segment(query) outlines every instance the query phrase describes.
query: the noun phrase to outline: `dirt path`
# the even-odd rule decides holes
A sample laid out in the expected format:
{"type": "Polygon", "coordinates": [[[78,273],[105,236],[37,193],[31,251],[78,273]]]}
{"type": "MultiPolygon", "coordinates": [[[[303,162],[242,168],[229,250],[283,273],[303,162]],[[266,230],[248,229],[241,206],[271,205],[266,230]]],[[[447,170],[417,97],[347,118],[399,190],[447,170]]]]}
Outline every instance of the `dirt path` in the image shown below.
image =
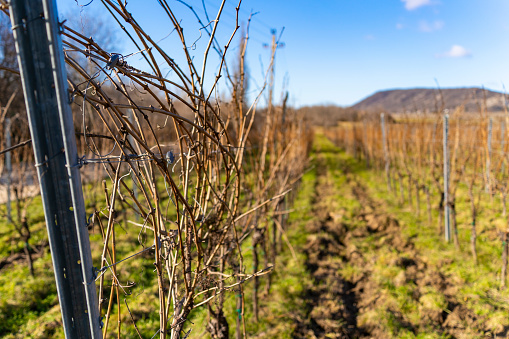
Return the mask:
{"type": "Polygon", "coordinates": [[[305,249],[307,256],[306,266],[314,279],[314,285],[307,291],[305,296],[306,302],[309,306],[308,321],[299,324],[295,337],[320,338],[341,338],[358,337],[364,334],[357,326],[357,317],[358,311],[357,302],[358,298],[354,290],[357,285],[342,278],[339,274],[339,270],[346,259],[343,254],[346,248],[343,240],[349,231],[345,225],[334,219],[335,215],[327,208],[326,199],[331,193],[330,186],[325,179],[327,168],[320,166],[318,172],[318,178],[313,201],[313,213],[318,217],[306,225],[306,230],[309,235],[305,249]]]}
{"type": "MultiPolygon", "coordinates": [[[[425,257],[416,249],[412,238],[405,238],[402,234],[399,222],[385,211],[383,204],[372,198],[346,164],[336,163],[345,179],[341,189],[349,196],[341,198],[350,203],[356,204],[355,215],[349,218],[345,209],[333,203],[337,192],[330,166],[322,155],[317,156],[317,179],[314,199],[313,212],[316,217],[305,227],[308,234],[305,250],[307,256],[306,267],[314,279],[314,284],[304,293],[308,307],[307,318],[298,324],[294,337],[299,338],[378,338],[411,337],[429,333],[431,338],[462,338],[485,337],[488,333],[485,324],[487,320],[475,314],[455,298],[456,289],[451,277],[441,272],[439,268],[429,266],[425,257]]],[[[507,336],[507,328],[497,334],[499,338],[507,336]]]]}

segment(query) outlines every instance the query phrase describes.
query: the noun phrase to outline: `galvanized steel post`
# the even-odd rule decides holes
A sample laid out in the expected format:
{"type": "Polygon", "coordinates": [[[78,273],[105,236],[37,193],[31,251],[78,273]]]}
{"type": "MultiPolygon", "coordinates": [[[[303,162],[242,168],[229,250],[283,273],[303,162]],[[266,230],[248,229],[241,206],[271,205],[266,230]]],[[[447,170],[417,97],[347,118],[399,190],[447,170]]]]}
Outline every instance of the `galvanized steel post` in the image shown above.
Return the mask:
{"type": "Polygon", "coordinates": [[[11,0],[10,5],[10,14],[27,110],[43,204],[59,299],[66,338],[102,338],[94,277],[79,168],[79,161],[72,118],[60,32],[62,28],[58,21],[55,0],[11,0]]]}
{"type": "Polygon", "coordinates": [[[450,222],[449,199],[448,195],[449,185],[449,152],[448,145],[449,123],[449,115],[445,113],[444,117],[443,128],[443,147],[444,181],[444,207],[445,229],[445,239],[448,243],[451,239],[450,222]]]}
{"type": "Polygon", "coordinates": [[[390,166],[390,165],[388,153],[388,149],[386,136],[385,121],[385,114],[381,112],[381,123],[382,135],[383,141],[382,139],[383,144],[385,163],[385,168],[387,184],[387,188],[389,192],[391,192],[390,173],[389,174],[390,166]]]}

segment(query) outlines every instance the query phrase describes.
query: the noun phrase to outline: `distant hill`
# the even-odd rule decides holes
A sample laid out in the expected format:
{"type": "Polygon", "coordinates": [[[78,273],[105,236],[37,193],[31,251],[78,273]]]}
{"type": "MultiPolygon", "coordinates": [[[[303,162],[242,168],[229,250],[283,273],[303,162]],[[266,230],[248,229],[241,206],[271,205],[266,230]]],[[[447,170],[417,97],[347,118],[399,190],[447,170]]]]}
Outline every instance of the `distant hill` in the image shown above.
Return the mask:
{"type": "Polygon", "coordinates": [[[504,94],[499,92],[477,88],[452,88],[437,90],[439,89],[421,88],[413,89],[399,89],[379,91],[354,105],[351,108],[358,111],[398,113],[411,112],[434,112],[442,107],[451,110],[463,104],[466,112],[478,112],[480,106],[484,101],[484,97],[486,97],[486,105],[489,112],[499,112],[504,110],[504,94]]]}

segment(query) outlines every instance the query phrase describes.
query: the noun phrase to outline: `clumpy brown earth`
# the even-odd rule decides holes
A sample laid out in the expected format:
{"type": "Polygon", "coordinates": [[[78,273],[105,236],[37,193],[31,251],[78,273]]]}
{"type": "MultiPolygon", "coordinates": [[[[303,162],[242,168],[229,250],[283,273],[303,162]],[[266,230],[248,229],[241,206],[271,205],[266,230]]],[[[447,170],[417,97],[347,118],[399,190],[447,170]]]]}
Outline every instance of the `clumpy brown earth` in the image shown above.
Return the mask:
{"type": "MultiPolygon", "coordinates": [[[[337,168],[330,168],[331,162],[324,154],[317,152],[317,180],[314,199],[313,212],[316,217],[307,224],[306,266],[314,281],[304,294],[307,307],[307,317],[298,323],[294,338],[507,338],[508,327],[496,325],[486,317],[477,314],[466,306],[466,300],[457,300],[457,283],[452,275],[442,272],[440,265],[429,264],[426,255],[417,249],[412,238],[403,236],[400,222],[385,211],[383,202],[377,202],[344,162],[332,162],[337,168]]],[[[451,260],[444,257],[443,265],[450,264],[451,260]]]]}

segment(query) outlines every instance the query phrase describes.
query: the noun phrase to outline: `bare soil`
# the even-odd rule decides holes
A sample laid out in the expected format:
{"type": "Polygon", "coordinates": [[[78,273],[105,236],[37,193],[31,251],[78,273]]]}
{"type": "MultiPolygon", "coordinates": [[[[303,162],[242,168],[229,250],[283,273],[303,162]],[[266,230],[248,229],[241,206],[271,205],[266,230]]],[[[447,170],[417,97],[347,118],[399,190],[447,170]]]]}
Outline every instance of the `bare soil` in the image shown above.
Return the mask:
{"type": "MultiPolygon", "coordinates": [[[[457,291],[452,277],[443,274],[439,268],[428,265],[424,254],[417,250],[411,238],[405,238],[402,234],[399,222],[385,211],[383,203],[375,201],[368,193],[366,189],[349,170],[347,166],[343,166],[342,172],[347,178],[348,190],[361,207],[354,223],[345,221],[344,210],[331,207],[330,201],[334,192],[334,185],[324,160],[318,157],[318,176],[314,200],[313,212],[317,217],[306,225],[308,235],[305,250],[307,256],[306,265],[315,282],[305,293],[305,299],[308,306],[306,318],[300,321],[294,334],[294,338],[393,338],[395,333],[389,333],[382,320],[372,316],[378,310],[382,308],[390,315],[393,326],[410,332],[416,335],[420,333],[434,333],[433,337],[456,338],[493,337],[486,325],[487,319],[475,314],[464,305],[463,300],[457,300],[455,296],[457,291]],[[404,311],[388,302],[384,288],[373,276],[376,254],[363,252],[357,244],[369,241],[375,252],[381,248],[396,253],[396,259],[389,265],[399,267],[402,271],[392,283],[396,286],[407,285],[413,286],[412,300],[419,304],[420,322],[410,321],[404,311]],[[436,291],[445,302],[446,308],[429,307],[426,297],[430,289],[436,291]],[[348,265],[356,267],[360,273],[347,280],[340,274],[341,269],[348,265]]],[[[495,337],[504,338],[508,335],[508,328],[501,328],[495,337]]]]}

